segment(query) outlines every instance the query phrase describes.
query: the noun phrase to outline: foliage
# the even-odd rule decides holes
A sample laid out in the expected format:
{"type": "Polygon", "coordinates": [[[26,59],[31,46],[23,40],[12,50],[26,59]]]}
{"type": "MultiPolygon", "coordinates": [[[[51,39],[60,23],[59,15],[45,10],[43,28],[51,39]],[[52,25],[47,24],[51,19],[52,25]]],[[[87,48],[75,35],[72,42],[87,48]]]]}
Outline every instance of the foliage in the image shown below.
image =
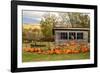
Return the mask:
{"type": "Polygon", "coordinates": [[[58,23],[54,25],[62,25],[59,27],[65,27],[69,28],[73,26],[72,25],[70,21],[70,16],[69,18],[68,13],[58,13],[59,16],[57,20],[58,23]]]}
{"type": "Polygon", "coordinates": [[[68,15],[70,19],[70,21],[72,25],[72,27],[78,27],[89,28],[90,24],[90,19],[89,14],[84,13],[80,13],[72,12],[73,13],[68,13],[68,15]]]}
{"type": "Polygon", "coordinates": [[[23,41],[26,40],[31,42],[32,41],[38,41],[39,40],[41,36],[40,37],[41,34],[39,29],[35,28],[33,29],[23,29],[22,36],[23,41]]]}
{"type": "Polygon", "coordinates": [[[41,30],[43,34],[45,37],[45,38],[48,37],[52,37],[53,35],[52,29],[54,24],[56,23],[55,18],[55,16],[50,14],[45,14],[42,19],[40,23],[41,25],[41,30]]]}

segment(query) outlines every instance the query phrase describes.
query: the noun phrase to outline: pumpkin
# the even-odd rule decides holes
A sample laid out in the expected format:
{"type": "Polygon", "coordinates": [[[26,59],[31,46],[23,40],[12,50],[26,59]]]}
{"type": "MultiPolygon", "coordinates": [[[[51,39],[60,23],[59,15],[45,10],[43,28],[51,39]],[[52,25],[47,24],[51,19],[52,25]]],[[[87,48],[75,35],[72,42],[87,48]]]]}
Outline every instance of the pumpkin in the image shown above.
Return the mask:
{"type": "Polygon", "coordinates": [[[48,54],[47,51],[42,51],[41,55],[42,54],[48,54]]]}
{"type": "Polygon", "coordinates": [[[38,48],[34,48],[34,52],[38,52],[38,48]]]}
{"type": "Polygon", "coordinates": [[[53,54],[55,52],[52,50],[47,50],[47,54],[53,54]]]}
{"type": "Polygon", "coordinates": [[[81,50],[72,50],[72,53],[76,54],[81,52],[79,51],[81,50]]]}
{"type": "Polygon", "coordinates": [[[41,54],[42,54],[42,52],[44,51],[40,50],[36,53],[41,54]]]}
{"type": "Polygon", "coordinates": [[[64,49],[63,52],[65,54],[69,54],[73,52],[69,49],[64,49]]]}
{"type": "Polygon", "coordinates": [[[25,52],[29,52],[31,51],[27,48],[23,50],[25,50],[25,52]]]}
{"type": "Polygon", "coordinates": [[[72,49],[71,51],[70,49],[65,52],[69,54],[72,53],[72,49]]]}
{"type": "Polygon", "coordinates": [[[87,44],[83,44],[82,46],[81,44],[81,52],[83,52],[84,53],[89,51],[89,48],[87,44]]]}
{"type": "Polygon", "coordinates": [[[63,52],[60,50],[56,49],[55,52],[57,54],[61,54],[63,52]]]}
{"type": "Polygon", "coordinates": [[[29,52],[34,52],[34,49],[32,48],[28,49],[31,51],[29,52]]]}
{"type": "Polygon", "coordinates": [[[87,48],[83,48],[80,50],[84,53],[89,51],[89,49],[87,48]]]}

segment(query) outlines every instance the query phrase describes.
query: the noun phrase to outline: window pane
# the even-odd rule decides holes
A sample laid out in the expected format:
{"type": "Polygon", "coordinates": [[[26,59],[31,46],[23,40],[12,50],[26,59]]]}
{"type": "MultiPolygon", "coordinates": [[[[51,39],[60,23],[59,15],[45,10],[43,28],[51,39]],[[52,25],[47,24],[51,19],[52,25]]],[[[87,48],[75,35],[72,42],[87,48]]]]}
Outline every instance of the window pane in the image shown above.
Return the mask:
{"type": "Polygon", "coordinates": [[[60,34],[62,40],[65,40],[69,37],[68,36],[67,32],[61,32],[61,36],[60,34]]]}
{"type": "Polygon", "coordinates": [[[62,39],[66,38],[65,37],[64,31],[62,34],[62,39]]]}
{"type": "Polygon", "coordinates": [[[83,39],[83,33],[77,33],[77,39],[83,39]]]}
{"type": "Polygon", "coordinates": [[[69,39],[76,39],[76,33],[74,32],[69,32],[69,39]]]}
{"type": "Polygon", "coordinates": [[[60,35],[62,40],[62,33],[60,35]]]}
{"type": "Polygon", "coordinates": [[[65,36],[66,34],[65,38],[68,39],[68,33],[66,31],[65,36]]]}

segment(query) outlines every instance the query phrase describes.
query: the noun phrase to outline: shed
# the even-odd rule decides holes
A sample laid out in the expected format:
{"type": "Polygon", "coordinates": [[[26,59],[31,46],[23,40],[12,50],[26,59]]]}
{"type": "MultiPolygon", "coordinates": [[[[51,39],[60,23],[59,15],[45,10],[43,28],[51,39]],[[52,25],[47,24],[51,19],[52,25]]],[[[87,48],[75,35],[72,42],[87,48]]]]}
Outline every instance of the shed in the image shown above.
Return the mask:
{"type": "Polygon", "coordinates": [[[55,41],[57,44],[66,42],[72,40],[77,40],[78,42],[82,41],[89,42],[90,37],[89,39],[90,33],[90,29],[88,28],[73,28],[59,27],[54,27],[53,30],[54,37],[55,41]]]}

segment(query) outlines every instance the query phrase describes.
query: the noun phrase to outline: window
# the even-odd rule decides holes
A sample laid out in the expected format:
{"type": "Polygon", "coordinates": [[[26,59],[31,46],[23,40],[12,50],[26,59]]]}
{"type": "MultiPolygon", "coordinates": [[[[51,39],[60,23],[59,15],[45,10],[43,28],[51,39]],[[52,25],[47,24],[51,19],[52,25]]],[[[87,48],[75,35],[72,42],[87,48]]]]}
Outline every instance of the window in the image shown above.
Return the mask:
{"type": "Polygon", "coordinates": [[[68,33],[66,32],[61,32],[61,36],[60,34],[61,40],[65,40],[68,39],[68,33]]]}
{"type": "Polygon", "coordinates": [[[79,40],[83,39],[83,32],[60,32],[59,36],[61,40],[69,40],[67,39],[72,40],[76,40],[74,39],[79,40]]]}
{"type": "Polygon", "coordinates": [[[74,32],[69,32],[69,39],[72,39],[70,40],[75,39],[76,39],[76,33],[74,32]]]}
{"type": "Polygon", "coordinates": [[[79,33],[77,33],[77,39],[83,39],[83,33],[81,32],[79,33]]]}

